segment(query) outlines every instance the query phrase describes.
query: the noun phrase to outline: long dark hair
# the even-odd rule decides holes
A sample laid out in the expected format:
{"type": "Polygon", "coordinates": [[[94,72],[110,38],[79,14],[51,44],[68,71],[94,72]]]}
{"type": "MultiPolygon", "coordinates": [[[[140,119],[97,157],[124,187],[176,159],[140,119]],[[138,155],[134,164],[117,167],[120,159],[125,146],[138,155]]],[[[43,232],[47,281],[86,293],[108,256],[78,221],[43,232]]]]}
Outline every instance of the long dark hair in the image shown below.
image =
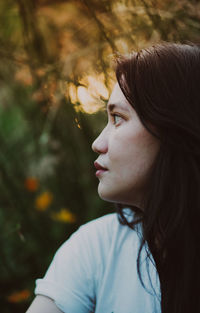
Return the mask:
{"type": "Polygon", "coordinates": [[[200,45],[189,42],[183,44],[162,42],[148,48],[117,59],[116,76],[121,89],[128,101],[135,109],[144,127],[161,141],[160,149],[153,166],[146,193],[143,200],[143,210],[133,205],[130,209],[135,213],[133,220],[127,219],[124,213],[123,205],[118,205],[117,211],[120,222],[132,228],[140,221],[142,226],[143,235],[137,261],[140,280],[140,253],[146,242],[150,252],[154,259],[160,281],[161,301],[162,313],[173,313],[200,312],[200,298],[199,294],[200,274],[200,176],[200,45]]]}

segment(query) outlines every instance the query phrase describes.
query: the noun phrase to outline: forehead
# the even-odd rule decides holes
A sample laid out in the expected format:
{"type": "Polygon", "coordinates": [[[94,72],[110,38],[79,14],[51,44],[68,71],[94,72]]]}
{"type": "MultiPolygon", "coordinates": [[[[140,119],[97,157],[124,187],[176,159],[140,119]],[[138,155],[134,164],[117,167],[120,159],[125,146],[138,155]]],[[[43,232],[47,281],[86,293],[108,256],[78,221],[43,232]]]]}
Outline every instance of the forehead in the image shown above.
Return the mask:
{"type": "Polygon", "coordinates": [[[121,102],[126,102],[128,105],[128,103],[122,91],[121,92],[121,88],[120,88],[118,83],[115,84],[109,99],[108,104],[110,103],[121,102]]]}
{"type": "Polygon", "coordinates": [[[131,111],[133,110],[132,106],[129,104],[123,93],[120,88],[118,83],[116,83],[110,96],[109,100],[107,104],[107,108],[108,110],[112,110],[114,107],[118,107],[125,110],[130,112],[131,111]]]}

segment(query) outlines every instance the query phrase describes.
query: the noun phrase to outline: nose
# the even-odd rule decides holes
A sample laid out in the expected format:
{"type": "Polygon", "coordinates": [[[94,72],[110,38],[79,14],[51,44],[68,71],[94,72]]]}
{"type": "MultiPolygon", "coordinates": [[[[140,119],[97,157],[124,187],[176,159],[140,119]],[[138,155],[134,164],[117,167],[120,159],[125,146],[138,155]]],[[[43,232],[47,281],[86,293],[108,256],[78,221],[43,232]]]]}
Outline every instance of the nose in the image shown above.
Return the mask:
{"type": "Polygon", "coordinates": [[[107,140],[105,134],[106,136],[106,128],[104,128],[104,129],[100,134],[95,140],[92,145],[92,150],[97,153],[100,154],[105,154],[107,152],[108,148],[107,140]]]}

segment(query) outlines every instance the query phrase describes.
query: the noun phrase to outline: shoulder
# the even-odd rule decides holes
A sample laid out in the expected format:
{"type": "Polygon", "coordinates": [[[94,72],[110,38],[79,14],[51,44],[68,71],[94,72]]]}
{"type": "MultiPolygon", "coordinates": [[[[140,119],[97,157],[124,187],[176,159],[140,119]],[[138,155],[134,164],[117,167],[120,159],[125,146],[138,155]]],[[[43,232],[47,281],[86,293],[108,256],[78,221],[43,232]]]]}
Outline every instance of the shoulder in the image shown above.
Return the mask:
{"type": "Polygon", "coordinates": [[[97,235],[100,233],[104,235],[108,235],[108,233],[112,230],[116,230],[120,225],[118,218],[116,213],[110,213],[112,214],[107,214],[98,218],[92,220],[80,226],[78,230],[79,231],[83,233],[92,233],[97,235]]]}
{"type": "Polygon", "coordinates": [[[103,244],[104,246],[109,245],[109,242],[113,239],[113,234],[118,232],[118,229],[123,226],[119,224],[118,218],[116,213],[111,213],[98,218],[92,220],[80,226],[62,245],[59,250],[65,250],[65,248],[70,247],[76,253],[81,250],[87,251],[92,253],[97,251],[98,247],[102,248],[103,244]]]}
{"type": "Polygon", "coordinates": [[[114,239],[115,242],[118,239],[130,236],[133,237],[137,233],[131,229],[126,225],[124,225],[120,224],[117,213],[111,213],[95,219],[88,222],[79,227],[79,229],[71,236],[78,236],[78,235],[83,238],[88,238],[89,241],[95,241],[97,244],[97,241],[106,241],[111,243],[114,239]]]}
{"type": "Polygon", "coordinates": [[[123,250],[123,248],[128,249],[129,246],[138,249],[139,245],[139,240],[138,233],[134,230],[130,228],[126,225],[122,225],[119,221],[117,213],[111,213],[95,219],[84,224],[70,237],[75,239],[73,240],[79,241],[81,246],[84,246],[84,250],[86,250],[94,257],[94,252],[97,257],[108,259],[107,258],[109,254],[118,252],[123,250]]]}
{"type": "MultiPolygon", "coordinates": [[[[95,273],[98,266],[105,266],[109,261],[117,258],[120,259],[124,255],[129,255],[131,249],[135,259],[140,244],[140,240],[136,231],[132,230],[128,226],[120,224],[117,213],[111,213],[113,214],[108,214],[88,222],[79,227],[59,248],[54,256],[54,263],[60,267],[65,266],[66,270],[66,265],[71,263],[75,264],[74,260],[81,260],[81,266],[91,270],[89,271],[95,273]]],[[[78,262],[77,266],[80,266],[78,262]]]]}
{"type": "MultiPolygon", "coordinates": [[[[131,229],[126,225],[122,225],[119,221],[117,213],[110,213],[90,221],[80,226],[78,230],[75,232],[88,233],[93,233],[97,235],[100,233],[104,236],[109,236],[112,232],[112,235],[116,232],[132,233],[134,231],[131,229]]],[[[136,227],[138,227],[137,229],[139,230],[139,226],[136,227]]]]}
{"type": "Polygon", "coordinates": [[[87,238],[91,241],[97,239],[98,237],[103,238],[107,238],[108,240],[111,235],[111,233],[116,232],[122,225],[119,224],[118,218],[116,213],[111,213],[92,220],[82,225],[71,235],[69,239],[77,238],[81,239],[85,239],[87,238]]]}
{"type": "Polygon", "coordinates": [[[127,247],[129,246],[128,242],[133,246],[138,249],[138,237],[136,231],[132,230],[128,226],[120,224],[117,213],[111,213],[95,219],[88,222],[80,226],[61,246],[58,250],[56,254],[62,255],[63,254],[68,255],[69,250],[71,255],[72,253],[77,256],[80,255],[86,260],[98,260],[103,258],[107,258],[111,251],[116,251],[121,250],[125,242],[127,247]]]}
{"type": "Polygon", "coordinates": [[[70,236],[60,247],[57,251],[56,255],[66,251],[70,249],[70,251],[76,254],[83,250],[84,254],[87,251],[92,250],[92,246],[95,246],[97,248],[99,241],[107,243],[112,236],[112,233],[116,231],[120,224],[116,213],[111,213],[98,218],[92,220],[82,225],[74,232],[70,236]]]}

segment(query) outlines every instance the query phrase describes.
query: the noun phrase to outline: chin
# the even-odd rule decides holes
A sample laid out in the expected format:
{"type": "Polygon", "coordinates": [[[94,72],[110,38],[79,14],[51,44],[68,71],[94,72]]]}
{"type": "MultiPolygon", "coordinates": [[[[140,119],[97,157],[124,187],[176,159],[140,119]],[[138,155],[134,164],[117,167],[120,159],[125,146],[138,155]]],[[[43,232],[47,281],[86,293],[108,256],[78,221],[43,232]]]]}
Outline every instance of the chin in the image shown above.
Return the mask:
{"type": "Polygon", "coordinates": [[[121,199],[119,199],[119,193],[115,193],[117,192],[113,190],[113,191],[107,189],[109,188],[101,188],[103,187],[99,185],[98,187],[98,191],[99,197],[103,200],[110,202],[116,203],[120,203],[121,201],[121,199]]]}
{"type": "Polygon", "coordinates": [[[139,198],[134,196],[133,198],[133,195],[139,194],[138,190],[134,192],[133,191],[133,190],[128,193],[124,191],[124,193],[123,194],[122,190],[109,190],[109,188],[101,185],[102,184],[99,184],[98,189],[98,193],[100,198],[105,201],[115,203],[120,203],[128,206],[132,206],[134,205],[140,207],[140,200],[139,202],[140,196],[139,198]],[[131,193],[131,197],[130,199],[130,195],[131,193]]]}
{"type": "Polygon", "coordinates": [[[114,202],[113,199],[114,198],[112,193],[109,192],[107,188],[102,188],[102,187],[99,183],[98,189],[98,193],[100,198],[106,201],[110,202],[114,202]]]}

